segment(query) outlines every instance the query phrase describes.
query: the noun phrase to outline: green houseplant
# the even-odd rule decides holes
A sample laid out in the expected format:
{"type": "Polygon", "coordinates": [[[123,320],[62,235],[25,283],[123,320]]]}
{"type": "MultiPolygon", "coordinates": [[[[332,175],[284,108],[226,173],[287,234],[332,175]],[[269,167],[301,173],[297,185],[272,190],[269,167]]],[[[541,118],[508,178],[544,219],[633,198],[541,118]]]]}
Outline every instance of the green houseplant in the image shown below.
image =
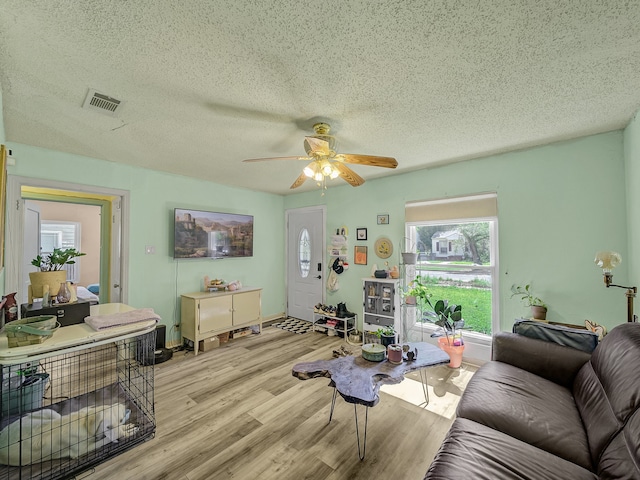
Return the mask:
{"type": "Polygon", "coordinates": [[[424,281],[423,277],[417,276],[409,285],[409,287],[407,291],[403,293],[405,300],[405,304],[415,304],[423,308],[428,305],[429,299],[432,295],[427,289],[427,285],[424,281]]]}
{"type": "Polygon", "coordinates": [[[57,295],[61,284],[66,282],[66,270],[62,270],[64,265],[76,264],[75,258],[86,255],[73,248],[61,249],[55,247],[52,253],[43,255],[39,255],[31,261],[31,264],[39,269],[39,271],[29,273],[30,281],[30,287],[29,301],[31,302],[32,298],[41,298],[44,296],[45,286],[49,286],[49,294],[52,296],[57,295]]]}
{"type": "Polygon", "coordinates": [[[39,255],[31,261],[32,265],[37,267],[41,272],[60,271],[64,265],[71,264],[75,264],[74,258],[86,255],[73,248],[62,249],[54,248],[53,252],[49,254],[45,254],[44,256],[39,255]]]}
{"type": "Polygon", "coordinates": [[[395,330],[393,326],[385,326],[387,327],[380,328],[374,333],[380,339],[383,346],[387,347],[391,344],[396,343],[396,334],[395,330]]]}
{"type": "Polygon", "coordinates": [[[546,320],[547,306],[542,299],[532,294],[530,283],[523,286],[519,285],[512,285],[511,290],[512,293],[511,298],[515,296],[521,298],[525,305],[530,307],[534,319],[541,320],[546,320]]]}

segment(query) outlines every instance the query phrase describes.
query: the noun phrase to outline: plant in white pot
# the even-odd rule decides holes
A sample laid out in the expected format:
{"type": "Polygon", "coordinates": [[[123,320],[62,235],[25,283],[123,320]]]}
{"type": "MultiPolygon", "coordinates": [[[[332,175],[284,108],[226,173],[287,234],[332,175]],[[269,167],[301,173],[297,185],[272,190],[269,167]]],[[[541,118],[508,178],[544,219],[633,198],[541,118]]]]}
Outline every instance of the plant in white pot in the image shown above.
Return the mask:
{"type": "Polygon", "coordinates": [[[408,265],[416,265],[418,255],[415,251],[415,244],[411,243],[409,238],[405,237],[404,242],[406,244],[401,246],[401,255],[403,264],[408,265]]]}
{"type": "Polygon", "coordinates": [[[526,305],[530,307],[534,319],[539,320],[546,320],[547,308],[546,304],[544,303],[542,299],[533,295],[530,284],[522,286],[520,285],[512,285],[511,290],[512,293],[511,298],[515,296],[520,297],[526,305]]]}
{"type": "Polygon", "coordinates": [[[43,255],[39,255],[31,261],[31,264],[39,269],[38,272],[29,272],[31,293],[34,298],[42,298],[44,294],[44,288],[48,284],[50,296],[54,296],[57,294],[61,284],[66,282],[66,270],[62,270],[64,265],[68,265],[75,264],[75,258],[86,255],[73,248],[61,249],[55,247],[52,253],[43,255]]]}

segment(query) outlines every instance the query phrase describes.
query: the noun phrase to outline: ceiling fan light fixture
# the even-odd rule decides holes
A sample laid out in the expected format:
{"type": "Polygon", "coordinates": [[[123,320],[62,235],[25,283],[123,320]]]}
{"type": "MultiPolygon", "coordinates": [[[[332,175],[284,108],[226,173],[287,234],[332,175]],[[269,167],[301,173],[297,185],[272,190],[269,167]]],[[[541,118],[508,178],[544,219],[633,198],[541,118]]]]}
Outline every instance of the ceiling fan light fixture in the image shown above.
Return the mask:
{"type": "Polygon", "coordinates": [[[300,187],[308,179],[313,179],[324,191],[327,187],[327,179],[335,179],[339,177],[355,188],[365,183],[363,178],[346,165],[351,164],[389,168],[396,168],[398,164],[395,158],[357,154],[337,154],[335,150],[336,138],[329,134],[330,128],[329,124],[321,122],[313,126],[316,135],[305,136],[304,146],[307,156],[297,156],[247,159],[244,162],[255,162],[269,160],[312,160],[303,170],[290,188],[294,189],[300,187]]]}
{"type": "Polygon", "coordinates": [[[333,167],[330,162],[329,162],[325,160],[321,162],[321,166],[322,174],[325,176],[330,176],[334,170],[333,167]]]}
{"type": "Polygon", "coordinates": [[[317,162],[314,161],[309,164],[303,169],[304,174],[309,178],[314,178],[318,170],[317,162]]]}

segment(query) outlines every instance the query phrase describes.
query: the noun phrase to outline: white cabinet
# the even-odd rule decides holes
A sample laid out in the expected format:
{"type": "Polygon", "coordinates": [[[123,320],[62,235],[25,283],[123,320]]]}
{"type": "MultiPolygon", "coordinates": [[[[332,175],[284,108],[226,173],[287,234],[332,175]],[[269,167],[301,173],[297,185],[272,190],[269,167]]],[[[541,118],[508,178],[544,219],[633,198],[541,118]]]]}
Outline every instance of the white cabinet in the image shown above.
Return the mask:
{"type": "Polygon", "coordinates": [[[194,342],[194,355],[198,354],[199,341],[216,335],[240,328],[256,325],[262,330],[261,301],[261,288],[246,288],[233,292],[198,292],[181,295],[181,327],[182,337],[194,342]]]}
{"type": "Polygon", "coordinates": [[[399,281],[395,279],[388,279],[366,278],[363,281],[363,327],[365,344],[372,340],[372,334],[380,328],[393,326],[400,338],[402,334],[401,330],[400,311],[400,298],[399,281]]]}

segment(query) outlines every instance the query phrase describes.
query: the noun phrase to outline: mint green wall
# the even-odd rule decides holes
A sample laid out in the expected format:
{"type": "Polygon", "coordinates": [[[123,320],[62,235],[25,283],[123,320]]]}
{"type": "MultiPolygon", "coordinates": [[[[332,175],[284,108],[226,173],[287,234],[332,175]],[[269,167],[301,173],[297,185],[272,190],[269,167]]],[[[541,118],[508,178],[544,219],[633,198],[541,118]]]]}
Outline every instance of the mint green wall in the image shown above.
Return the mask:
{"type": "MultiPolygon", "coordinates": [[[[635,286],[639,286],[640,278],[640,190],[638,187],[640,184],[640,122],[637,113],[624,131],[624,151],[626,176],[627,210],[629,257],[630,273],[629,285],[635,286]]],[[[636,304],[636,312],[640,312],[640,299],[636,304]]]]}
{"type": "Polygon", "coordinates": [[[263,287],[262,304],[264,317],[284,312],[284,229],[283,196],[255,192],[185,177],[19,144],[9,144],[18,159],[16,166],[8,169],[10,175],[43,178],[130,191],[130,235],[129,304],[136,307],[153,307],[167,325],[168,341],[171,324],[179,319],[179,294],[202,290],[203,276],[242,281],[243,285],[263,287]],[[175,261],[172,257],[173,211],[175,207],[209,210],[254,215],[254,257],[217,260],[187,260],[175,261]],[[145,255],[145,245],[155,245],[156,255],[145,255]]]}
{"type": "MultiPolygon", "coordinates": [[[[603,249],[613,249],[627,256],[627,239],[622,132],[618,131],[548,145],[369,181],[361,187],[330,186],[323,198],[318,190],[290,196],[284,199],[285,209],[326,203],[328,234],[344,224],[348,227],[351,258],[354,244],[369,246],[369,264],[365,266],[350,265],[349,270],[340,276],[340,290],[326,297],[327,304],[346,300],[349,310],[362,311],[362,278],[370,275],[371,264],[384,264],[372,251],[375,240],[382,235],[392,238],[397,251],[404,234],[404,206],[407,201],[430,199],[493,191],[498,193],[499,225],[499,276],[501,329],[510,331],[514,318],[530,314],[516,299],[510,299],[509,290],[513,283],[532,282],[534,289],[549,305],[548,318],[558,322],[581,323],[588,318],[610,327],[626,320],[626,304],[623,291],[607,290],[603,285],[601,272],[593,263],[595,251],[603,249]],[[368,242],[355,242],[355,227],[368,227],[368,242]],[[390,225],[381,226],[375,224],[378,213],[390,214],[390,225]]],[[[627,282],[628,262],[615,271],[615,281],[627,282]]],[[[399,263],[399,256],[394,252],[391,265],[399,263]]]]}

